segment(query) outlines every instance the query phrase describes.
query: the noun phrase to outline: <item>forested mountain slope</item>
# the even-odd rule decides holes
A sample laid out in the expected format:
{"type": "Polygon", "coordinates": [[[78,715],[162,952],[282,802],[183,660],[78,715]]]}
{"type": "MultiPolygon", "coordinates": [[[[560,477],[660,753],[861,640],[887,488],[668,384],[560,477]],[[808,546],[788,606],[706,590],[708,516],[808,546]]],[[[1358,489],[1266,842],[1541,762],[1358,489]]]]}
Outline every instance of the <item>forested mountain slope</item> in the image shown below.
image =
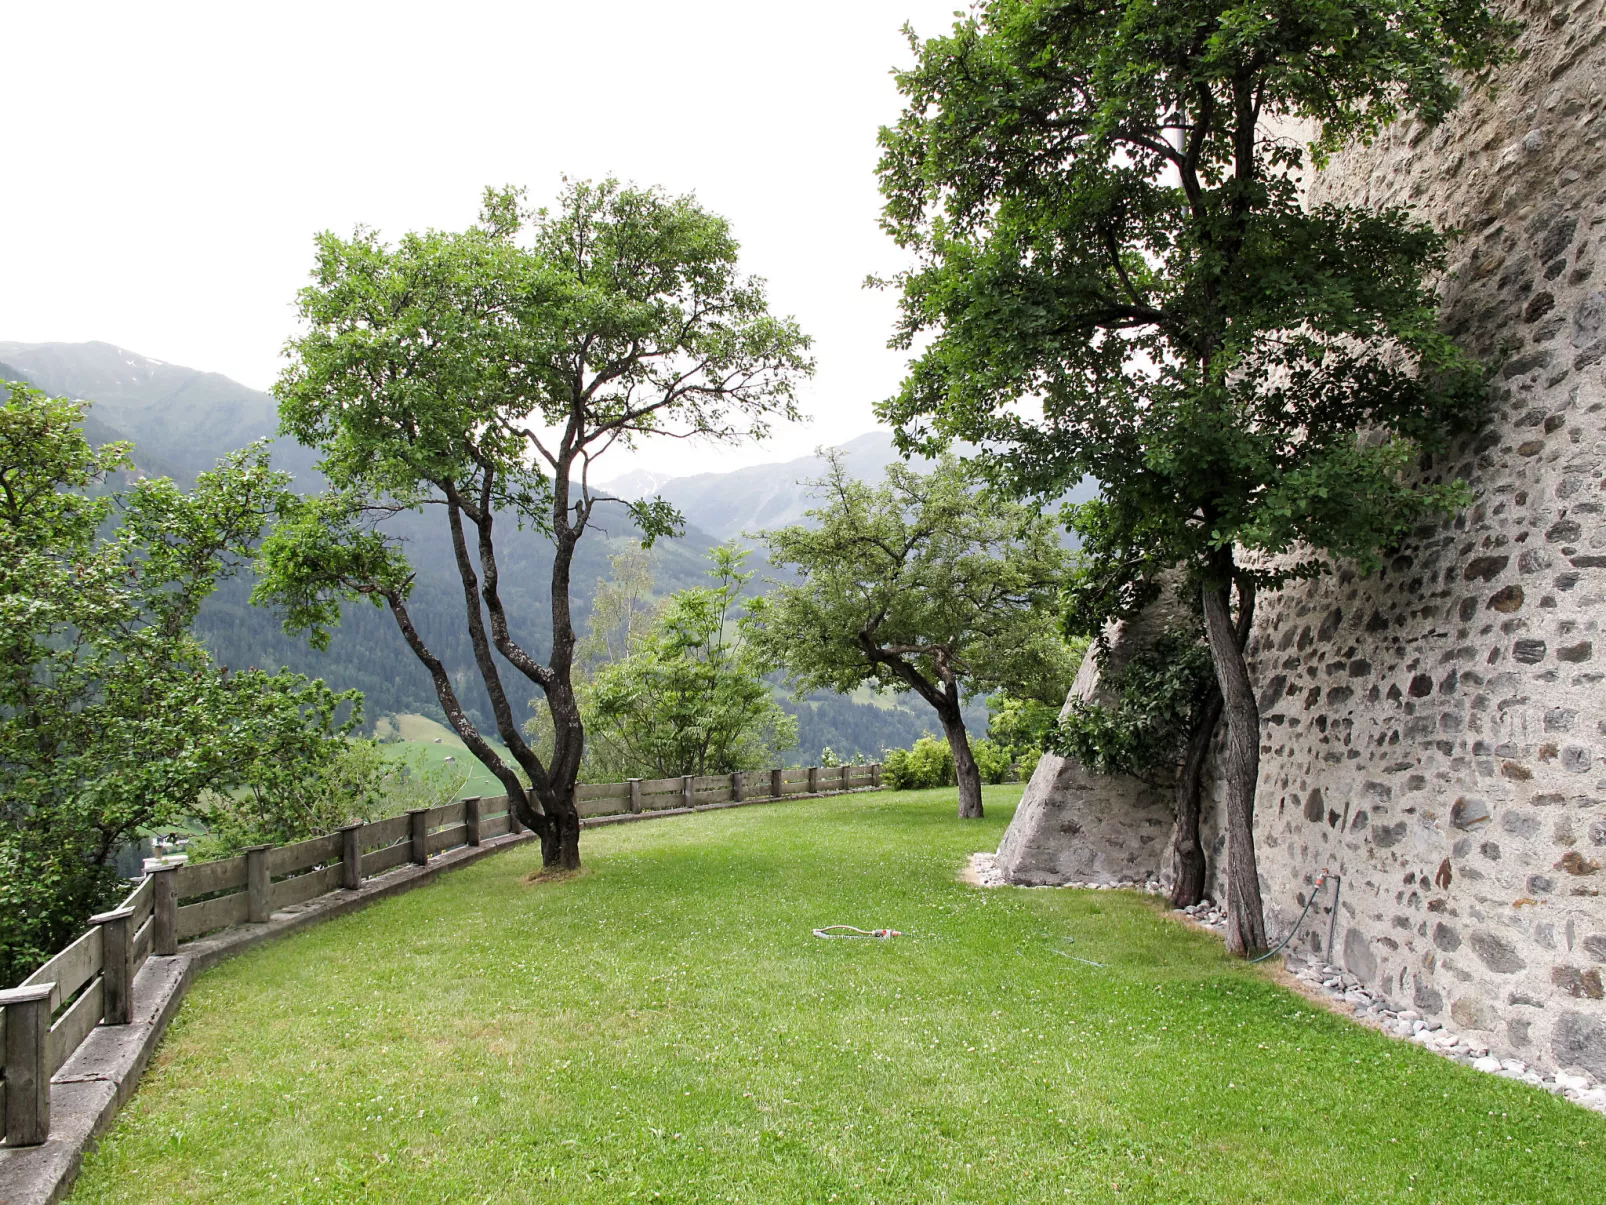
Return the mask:
{"type": "MultiPolygon", "coordinates": [[[[95,402],[84,429],[93,444],[131,439],[138,471],[190,482],[225,454],[258,439],[271,438],[275,465],[293,472],[298,489],[319,489],[315,453],[277,435],[275,399],[222,376],[157,361],[106,343],[0,343],[0,379],[22,379],[49,393],[95,402]]],[[[388,611],[364,605],[348,607],[326,653],[282,632],[277,617],[249,604],[250,580],[227,583],[204,609],[197,627],[220,662],[234,667],[288,667],[364,693],[368,719],[402,712],[440,713],[428,676],[403,642],[388,611]]],[[[720,474],[704,474],[666,482],[660,490],[689,520],[682,538],[659,541],[651,555],[655,590],[661,594],[704,582],[709,548],[742,532],[797,522],[810,504],[803,482],[820,474],[824,459],[812,457],[720,474]]],[[[455,674],[465,704],[482,724],[490,716],[463,627],[462,592],[440,519],[429,513],[393,519],[418,575],[410,610],[422,634],[455,674]]],[[[799,716],[801,761],[813,761],[826,744],[844,755],[908,743],[935,724],[922,706],[878,707],[831,694],[786,706],[799,716]]],[[[548,645],[550,545],[538,532],[511,533],[502,565],[502,590],[517,637],[541,656],[548,645]]],[[[601,523],[580,543],[574,573],[576,623],[584,629],[597,581],[609,575],[609,557],[640,540],[622,507],[601,508],[601,523]]],[[[888,435],[873,432],[843,446],[853,470],[878,479],[895,455],[888,435]]],[[[771,569],[756,552],[749,563],[758,589],[771,569]]],[[[624,498],[655,490],[631,490],[629,478],[616,491],[624,498]]],[[[505,679],[511,686],[524,680],[509,668],[505,679]]]]}

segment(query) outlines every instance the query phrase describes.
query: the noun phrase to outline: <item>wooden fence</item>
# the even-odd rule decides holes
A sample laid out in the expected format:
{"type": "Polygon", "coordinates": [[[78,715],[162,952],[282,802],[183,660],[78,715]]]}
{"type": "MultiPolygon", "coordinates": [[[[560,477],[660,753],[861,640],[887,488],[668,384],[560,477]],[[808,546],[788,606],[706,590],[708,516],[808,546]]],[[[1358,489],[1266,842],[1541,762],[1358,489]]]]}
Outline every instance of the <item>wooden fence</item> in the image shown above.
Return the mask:
{"type": "MultiPolygon", "coordinates": [[[[348,825],[329,835],[285,846],[257,846],[234,858],[162,868],[143,878],[116,909],[91,918],[91,928],[17,986],[0,994],[0,1135],[9,1147],[44,1143],[50,1127],[50,1080],[97,1025],[125,1025],[130,1022],[134,977],[149,957],[176,955],[179,942],[238,924],[265,924],[273,913],[333,892],[358,889],[362,882],[406,864],[425,865],[432,855],[523,829],[504,796],[466,799],[372,823],[348,825]]],[[[583,818],[660,812],[786,796],[880,787],[880,765],[769,770],[701,777],[690,776],[577,787],[577,808],[583,818]]]]}

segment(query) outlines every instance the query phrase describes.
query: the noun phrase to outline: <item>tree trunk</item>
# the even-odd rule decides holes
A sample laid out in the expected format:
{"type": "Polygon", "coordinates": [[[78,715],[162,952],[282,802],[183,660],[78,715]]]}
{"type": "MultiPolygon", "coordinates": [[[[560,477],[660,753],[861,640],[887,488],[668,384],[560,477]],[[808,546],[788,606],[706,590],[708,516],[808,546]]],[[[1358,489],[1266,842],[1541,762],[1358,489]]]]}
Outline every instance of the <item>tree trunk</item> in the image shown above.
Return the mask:
{"type": "Polygon", "coordinates": [[[1170,851],[1173,883],[1170,894],[1171,905],[1180,908],[1197,904],[1203,897],[1207,866],[1200,833],[1202,806],[1203,773],[1222,708],[1220,691],[1212,686],[1211,698],[1189,740],[1177,782],[1175,796],[1176,826],[1170,851]]]}
{"type": "MultiPolygon", "coordinates": [[[[1201,590],[1207,638],[1224,702],[1227,730],[1224,787],[1227,835],[1227,947],[1233,954],[1244,955],[1266,948],[1266,939],[1253,832],[1253,814],[1257,783],[1260,733],[1258,711],[1236,627],[1230,613],[1227,588],[1208,585],[1201,590]]],[[[1240,583],[1240,612],[1247,613],[1252,604],[1252,597],[1240,583]]],[[[1230,580],[1230,561],[1223,579],[1230,580]]]]}
{"type": "Polygon", "coordinates": [[[954,757],[959,799],[958,814],[959,819],[982,819],[984,815],[979,771],[970,747],[962,716],[955,707],[951,713],[945,710],[939,714],[954,757]]]}
{"type": "Polygon", "coordinates": [[[579,837],[581,829],[580,819],[571,794],[566,806],[558,801],[543,802],[547,817],[546,827],[541,831],[542,859],[544,869],[575,870],[580,869],[579,837]]]}

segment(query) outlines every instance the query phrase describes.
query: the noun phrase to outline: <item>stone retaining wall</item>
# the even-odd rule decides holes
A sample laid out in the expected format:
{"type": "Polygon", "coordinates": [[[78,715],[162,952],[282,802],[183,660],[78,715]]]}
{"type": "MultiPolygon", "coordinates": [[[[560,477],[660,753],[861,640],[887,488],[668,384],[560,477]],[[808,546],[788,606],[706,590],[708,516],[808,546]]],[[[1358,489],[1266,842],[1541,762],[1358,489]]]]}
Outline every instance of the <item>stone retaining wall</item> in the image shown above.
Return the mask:
{"type": "MultiPolygon", "coordinates": [[[[1528,24],[1518,61],[1503,69],[1497,96],[1473,98],[1438,130],[1398,127],[1373,147],[1345,155],[1311,183],[1311,198],[1412,205],[1429,221],[1463,230],[1444,288],[1448,328],[1477,354],[1503,358],[1490,428],[1434,470],[1468,479],[1476,500],[1460,518],[1419,530],[1379,575],[1362,580],[1349,571],[1263,599],[1248,652],[1262,707],[1263,737],[1256,829],[1270,932],[1286,932],[1323,865],[1344,876],[1336,958],[1373,989],[1540,1066],[1606,1071],[1606,638],[1606,288],[1606,0],[1512,5],[1528,24]]],[[[1145,843],[1155,809],[1134,790],[1093,792],[1097,822],[1054,783],[1077,772],[1045,757],[999,858],[1007,876],[1039,882],[1054,845],[1099,840],[1106,850],[1056,859],[1139,881],[1161,873],[1165,839],[1145,843]]],[[[1318,952],[1328,927],[1322,915],[1299,944],[1318,952]]]]}

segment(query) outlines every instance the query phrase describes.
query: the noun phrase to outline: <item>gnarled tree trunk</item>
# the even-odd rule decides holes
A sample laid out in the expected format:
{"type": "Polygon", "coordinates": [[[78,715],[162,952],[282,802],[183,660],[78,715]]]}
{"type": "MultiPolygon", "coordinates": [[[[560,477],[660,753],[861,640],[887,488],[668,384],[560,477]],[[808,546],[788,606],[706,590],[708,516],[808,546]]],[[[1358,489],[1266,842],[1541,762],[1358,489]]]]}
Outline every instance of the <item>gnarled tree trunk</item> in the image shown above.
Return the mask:
{"type": "MultiPolygon", "coordinates": [[[[1239,638],[1240,628],[1246,633],[1253,606],[1252,588],[1239,579],[1240,623],[1233,623],[1226,586],[1206,585],[1201,592],[1207,638],[1223,698],[1227,727],[1224,786],[1227,839],[1227,948],[1235,954],[1243,955],[1266,948],[1263,908],[1254,843],[1253,816],[1258,774],[1260,732],[1258,710],[1239,638]]],[[[1230,558],[1219,580],[1232,581],[1230,558]]]]}
{"type": "Polygon", "coordinates": [[[1179,908],[1197,904],[1203,897],[1207,866],[1200,830],[1202,807],[1203,772],[1222,710],[1222,699],[1219,690],[1212,688],[1211,698],[1188,742],[1175,789],[1176,826],[1169,854],[1172,872],[1171,904],[1179,908]]]}

